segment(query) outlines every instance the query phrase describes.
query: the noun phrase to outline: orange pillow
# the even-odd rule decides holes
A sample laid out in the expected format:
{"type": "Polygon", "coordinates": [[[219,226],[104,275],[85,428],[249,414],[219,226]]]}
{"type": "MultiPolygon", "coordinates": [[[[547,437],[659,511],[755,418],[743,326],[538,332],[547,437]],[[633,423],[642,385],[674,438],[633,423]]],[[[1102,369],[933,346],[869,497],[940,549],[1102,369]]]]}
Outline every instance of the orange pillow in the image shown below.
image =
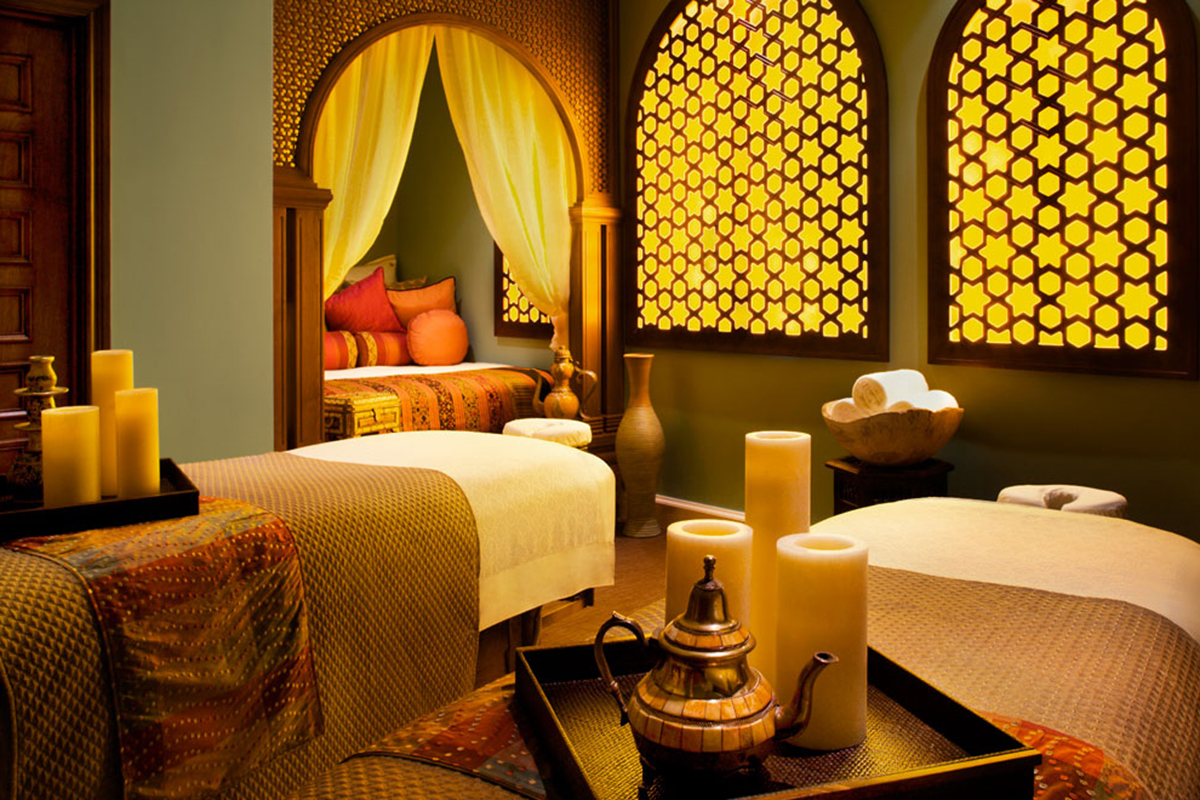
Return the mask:
{"type": "Polygon", "coordinates": [[[407,347],[405,333],[386,332],[355,332],[353,336],[357,351],[357,366],[400,366],[409,364],[411,360],[407,347]]]}
{"type": "Polygon", "coordinates": [[[439,309],[454,312],[456,308],[455,297],[456,289],[454,277],[449,277],[424,287],[402,290],[386,290],[387,298],[391,305],[395,315],[406,329],[411,321],[420,314],[430,310],[439,309]]]}
{"type": "Polygon", "coordinates": [[[415,363],[425,366],[451,365],[461,363],[466,354],[469,346],[468,332],[464,321],[452,311],[441,309],[434,309],[418,315],[410,323],[407,334],[408,349],[415,363]]]}
{"type": "Polygon", "coordinates": [[[347,331],[325,331],[324,336],[324,370],[335,370],[346,369],[355,367],[358,357],[358,351],[355,336],[347,331]]]}

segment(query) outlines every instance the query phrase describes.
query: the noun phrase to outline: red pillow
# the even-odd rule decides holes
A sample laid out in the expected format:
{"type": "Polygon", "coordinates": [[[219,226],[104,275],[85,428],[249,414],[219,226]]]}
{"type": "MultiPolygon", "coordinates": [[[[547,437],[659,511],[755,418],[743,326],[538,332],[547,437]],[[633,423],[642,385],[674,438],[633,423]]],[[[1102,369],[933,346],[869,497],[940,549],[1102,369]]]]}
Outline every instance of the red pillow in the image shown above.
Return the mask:
{"type": "Polygon", "coordinates": [[[368,277],[330,296],[325,302],[325,318],[327,327],[331,330],[352,331],[405,331],[388,300],[387,291],[385,287],[382,266],[368,277]]]}
{"type": "Polygon", "coordinates": [[[429,310],[440,309],[454,312],[456,308],[455,296],[456,284],[454,277],[448,277],[427,286],[403,290],[386,290],[386,296],[396,316],[405,327],[417,316],[429,310]]]}
{"type": "Polygon", "coordinates": [[[399,366],[411,363],[411,359],[407,345],[405,333],[385,332],[359,332],[354,334],[358,353],[357,366],[399,366]]]}
{"type": "Polygon", "coordinates": [[[441,309],[434,309],[421,314],[412,319],[408,332],[408,348],[413,360],[418,364],[427,366],[460,364],[466,354],[469,346],[468,332],[464,321],[454,312],[441,309]]]}
{"type": "Polygon", "coordinates": [[[324,370],[330,370],[347,369],[356,366],[358,355],[355,338],[351,333],[344,331],[326,331],[324,335],[324,370]]]}

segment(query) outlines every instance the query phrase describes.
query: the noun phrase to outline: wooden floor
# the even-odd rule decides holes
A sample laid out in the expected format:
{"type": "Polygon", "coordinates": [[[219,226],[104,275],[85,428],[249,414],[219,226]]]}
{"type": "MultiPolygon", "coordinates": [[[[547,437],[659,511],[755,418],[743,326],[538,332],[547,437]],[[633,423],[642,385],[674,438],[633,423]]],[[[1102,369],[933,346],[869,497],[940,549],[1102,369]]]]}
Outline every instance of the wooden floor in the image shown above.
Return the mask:
{"type": "Polygon", "coordinates": [[[665,570],[666,536],[662,534],[651,538],[635,539],[619,535],[615,539],[615,585],[608,587],[597,587],[595,594],[595,604],[589,608],[565,610],[547,620],[543,625],[539,645],[563,645],[592,642],[600,625],[615,611],[628,614],[665,597],[665,570]]]}

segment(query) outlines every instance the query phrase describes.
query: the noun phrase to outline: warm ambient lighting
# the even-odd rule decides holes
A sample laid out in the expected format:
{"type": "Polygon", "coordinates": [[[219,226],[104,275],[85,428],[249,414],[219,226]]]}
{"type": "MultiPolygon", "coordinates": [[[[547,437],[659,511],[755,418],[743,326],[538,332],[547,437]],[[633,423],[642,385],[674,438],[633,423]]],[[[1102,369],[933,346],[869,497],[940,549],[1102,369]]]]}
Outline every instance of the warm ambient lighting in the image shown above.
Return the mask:
{"type": "Polygon", "coordinates": [[[869,98],[858,41],[829,0],[788,0],[766,3],[736,1],[689,3],[664,37],[646,77],[635,124],[637,328],[723,334],[741,331],[795,337],[808,333],[831,339],[868,337],[868,207],[867,118],[869,98]]]}
{"type": "Polygon", "coordinates": [[[1141,0],[1077,0],[1056,4],[1007,0],[982,7],[968,22],[950,68],[948,98],[948,186],[949,209],[949,341],[953,343],[1166,351],[1171,321],[1168,317],[1168,137],[1167,66],[1163,27],[1141,0]]]}
{"type": "Polygon", "coordinates": [[[500,312],[502,321],[520,324],[551,324],[551,319],[534,306],[522,292],[509,272],[508,260],[505,256],[502,262],[500,312]]]}

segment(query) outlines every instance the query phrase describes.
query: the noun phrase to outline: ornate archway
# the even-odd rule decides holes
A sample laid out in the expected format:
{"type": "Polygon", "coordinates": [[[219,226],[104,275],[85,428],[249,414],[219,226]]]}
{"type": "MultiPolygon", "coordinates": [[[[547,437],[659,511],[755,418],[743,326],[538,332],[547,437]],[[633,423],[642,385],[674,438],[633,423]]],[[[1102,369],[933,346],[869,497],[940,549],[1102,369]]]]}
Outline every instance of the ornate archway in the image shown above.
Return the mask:
{"type": "Polygon", "coordinates": [[[329,93],[346,67],[371,44],[406,27],[435,24],[463,27],[494,42],[515,56],[541,83],[561,117],[573,150],[578,191],[571,210],[573,237],[571,267],[570,340],[573,353],[583,365],[601,375],[601,391],[596,393],[585,411],[594,418],[594,442],[601,451],[614,436],[623,400],[620,332],[615,300],[605,296],[616,288],[620,213],[609,194],[591,190],[608,183],[594,172],[581,129],[567,97],[555,79],[529,50],[495,27],[467,17],[438,13],[413,13],[386,20],[356,36],[330,59],[304,102],[295,139],[292,164],[275,166],[274,238],[275,264],[276,448],[283,449],[321,441],[322,422],[322,215],[332,195],[312,180],[312,154],[317,122],[329,93]]]}

